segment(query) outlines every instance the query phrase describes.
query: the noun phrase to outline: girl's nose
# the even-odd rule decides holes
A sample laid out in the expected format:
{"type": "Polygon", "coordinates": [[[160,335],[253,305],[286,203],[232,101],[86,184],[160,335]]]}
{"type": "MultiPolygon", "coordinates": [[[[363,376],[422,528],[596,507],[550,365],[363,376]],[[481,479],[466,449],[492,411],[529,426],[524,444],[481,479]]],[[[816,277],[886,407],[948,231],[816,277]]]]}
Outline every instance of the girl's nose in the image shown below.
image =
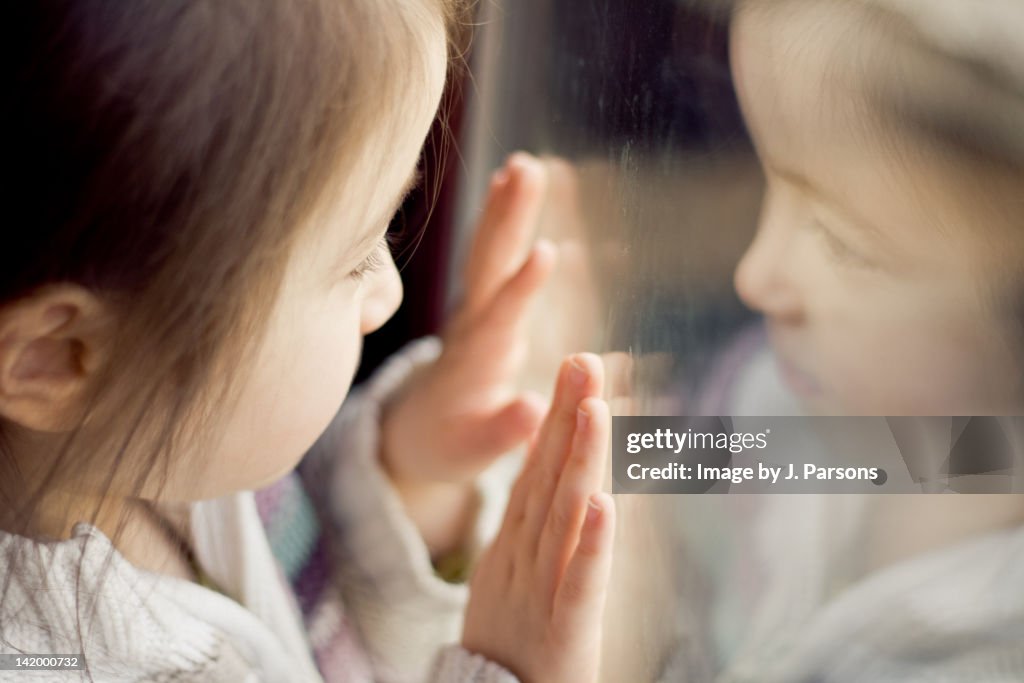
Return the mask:
{"type": "Polygon", "coordinates": [[[734,286],[741,300],[752,309],[772,318],[793,322],[799,320],[803,313],[802,296],[796,280],[795,263],[789,256],[794,236],[782,225],[773,223],[770,213],[763,215],[755,238],[741,259],[734,274],[734,286]]]}
{"type": "Polygon", "coordinates": [[[378,271],[370,274],[366,283],[367,291],[363,300],[360,322],[360,332],[364,335],[370,334],[384,325],[395,313],[398,309],[403,297],[403,285],[395,263],[389,254],[386,264],[378,271]]]}

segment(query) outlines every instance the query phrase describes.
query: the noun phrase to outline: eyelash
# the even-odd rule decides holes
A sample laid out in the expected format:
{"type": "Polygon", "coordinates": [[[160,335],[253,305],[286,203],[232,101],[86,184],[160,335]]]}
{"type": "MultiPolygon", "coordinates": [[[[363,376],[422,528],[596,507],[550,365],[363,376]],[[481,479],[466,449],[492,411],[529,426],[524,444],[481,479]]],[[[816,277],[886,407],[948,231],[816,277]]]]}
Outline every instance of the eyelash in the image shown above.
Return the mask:
{"type": "Polygon", "coordinates": [[[387,263],[386,252],[389,257],[393,241],[392,235],[388,234],[381,238],[371,253],[354,269],[349,273],[348,277],[353,280],[358,281],[362,281],[366,276],[383,268],[387,263]]]}
{"type": "Polygon", "coordinates": [[[871,263],[858,253],[847,246],[839,239],[819,220],[813,219],[811,224],[813,228],[819,231],[827,244],[830,252],[835,259],[841,263],[851,265],[867,268],[873,267],[871,263]]]}

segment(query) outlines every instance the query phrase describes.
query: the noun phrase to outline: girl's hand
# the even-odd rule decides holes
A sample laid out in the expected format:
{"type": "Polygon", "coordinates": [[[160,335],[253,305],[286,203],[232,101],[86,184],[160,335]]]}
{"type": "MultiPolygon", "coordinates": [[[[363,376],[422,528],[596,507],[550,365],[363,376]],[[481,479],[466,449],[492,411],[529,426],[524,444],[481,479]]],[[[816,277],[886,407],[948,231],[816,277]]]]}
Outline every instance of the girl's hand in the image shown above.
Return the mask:
{"type": "Polygon", "coordinates": [[[597,680],[601,648],[601,626],[610,566],[615,515],[611,496],[599,492],[607,457],[610,417],[606,404],[596,397],[601,393],[602,376],[599,358],[583,353],[563,363],[552,406],[513,491],[501,531],[474,571],[464,629],[462,646],[504,666],[526,683],[592,683],[597,680]]]}
{"type": "Polygon", "coordinates": [[[486,467],[534,433],[543,416],[546,402],[536,397],[518,393],[514,386],[527,349],[524,326],[527,309],[552,269],[555,253],[551,243],[532,244],[535,225],[547,188],[547,175],[543,162],[519,152],[492,178],[489,194],[468,259],[464,277],[464,300],[443,333],[443,352],[438,361],[412,379],[400,396],[384,410],[381,461],[434,556],[453,550],[460,544],[474,509],[473,479],[486,467]]]}

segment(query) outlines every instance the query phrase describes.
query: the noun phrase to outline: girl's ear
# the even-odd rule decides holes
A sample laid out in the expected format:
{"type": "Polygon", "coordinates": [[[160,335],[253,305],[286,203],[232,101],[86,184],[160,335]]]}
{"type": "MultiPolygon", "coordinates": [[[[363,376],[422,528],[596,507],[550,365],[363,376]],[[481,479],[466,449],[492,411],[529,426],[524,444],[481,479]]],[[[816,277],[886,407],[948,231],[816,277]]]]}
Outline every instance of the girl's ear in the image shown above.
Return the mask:
{"type": "Polygon", "coordinates": [[[96,295],[77,285],[62,284],[49,287],[22,299],[0,307],[0,416],[28,429],[50,432],[71,430],[83,413],[85,398],[104,361],[110,339],[111,319],[107,308],[96,295]]]}

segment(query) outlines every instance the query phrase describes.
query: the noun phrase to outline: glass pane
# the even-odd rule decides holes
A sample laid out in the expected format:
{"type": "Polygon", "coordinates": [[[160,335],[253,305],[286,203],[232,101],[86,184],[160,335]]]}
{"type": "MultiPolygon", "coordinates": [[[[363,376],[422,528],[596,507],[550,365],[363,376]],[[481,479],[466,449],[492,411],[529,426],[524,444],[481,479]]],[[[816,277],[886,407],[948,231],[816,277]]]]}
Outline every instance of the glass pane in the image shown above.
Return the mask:
{"type": "MultiPolygon", "coordinates": [[[[488,175],[513,150],[524,149],[547,158],[552,188],[537,231],[561,245],[561,265],[535,314],[528,386],[546,392],[562,356],[583,349],[614,353],[613,408],[620,414],[659,415],[1020,415],[1022,406],[1020,345],[1020,197],[1024,197],[1023,10],[1013,3],[966,4],[955,2],[752,0],[743,3],[700,1],[517,0],[484,3],[474,49],[460,226],[464,234],[472,224],[488,175]]],[[[972,671],[967,660],[1007,657],[1023,668],[1024,599],[1004,547],[1024,549],[1024,509],[1019,496],[629,496],[618,496],[620,530],[606,632],[605,681],[903,680],[923,671],[972,671]],[[991,572],[984,591],[1000,591],[1017,639],[984,649],[971,644],[994,636],[992,606],[950,598],[973,579],[967,567],[952,568],[973,541],[978,570],[991,572]],[[929,592],[917,584],[946,567],[950,574],[929,592]],[[915,645],[905,635],[916,627],[934,629],[915,645]],[[923,601],[918,626],[909,615],[923,601]]]]}

